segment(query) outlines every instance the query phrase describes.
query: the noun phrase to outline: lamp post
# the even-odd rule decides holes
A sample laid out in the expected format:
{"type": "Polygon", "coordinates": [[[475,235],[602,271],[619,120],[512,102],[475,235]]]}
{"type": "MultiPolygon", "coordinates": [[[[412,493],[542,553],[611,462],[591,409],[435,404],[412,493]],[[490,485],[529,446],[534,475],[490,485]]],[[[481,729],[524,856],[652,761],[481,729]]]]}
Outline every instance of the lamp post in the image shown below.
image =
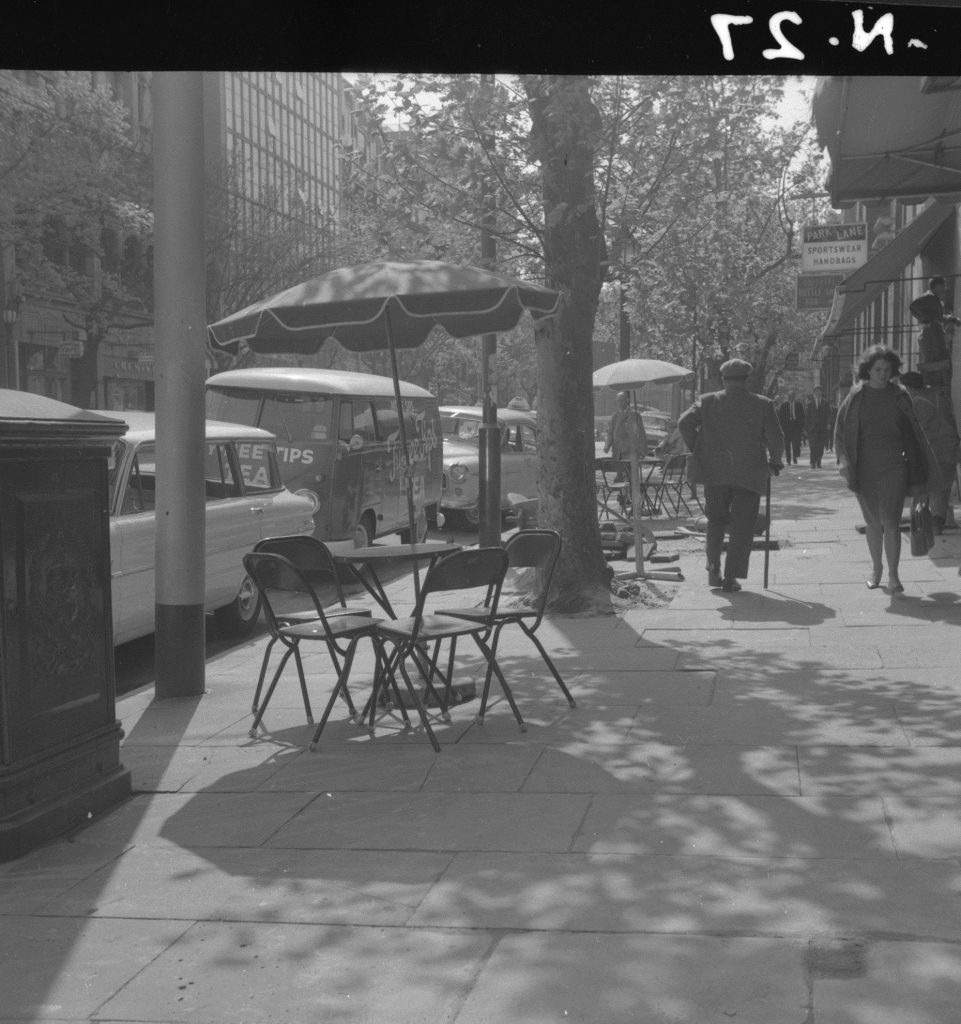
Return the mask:
{"type": "Polygon", "coordinates": [[[20,310],[21,298],[18,294],[6,304],[2,311],[5,337],[3,364],[4,385],[8,388],[14,390],[19,390],[20,385],[19,360],[18,346],[14,337],[15,328],[20,319],[20,310]]]}

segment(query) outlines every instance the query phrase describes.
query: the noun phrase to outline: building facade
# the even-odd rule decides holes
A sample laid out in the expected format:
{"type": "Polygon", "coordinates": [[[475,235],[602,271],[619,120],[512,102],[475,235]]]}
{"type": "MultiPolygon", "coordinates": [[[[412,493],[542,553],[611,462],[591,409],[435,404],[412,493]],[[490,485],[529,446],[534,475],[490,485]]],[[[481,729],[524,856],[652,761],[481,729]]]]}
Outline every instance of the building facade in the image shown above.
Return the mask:
{"type": "MultiPolygon", "coordinates": [[[[349,107],[349,85],[339,73],[229,71],[204,73],[205,168],[207,173],[208,311],[212,319],[229,312],[231,299],[253,301],[271,292],[269,272],[260,275],[261,291],[244,297],[234,284],[243,271],[255,290],[259,280],[241,264],[261,261],[266,272],[279,264],[271,254],[271,235],[283,237],[283,250],[303,249],[303,267],[319,273],[340,224],[344,154],[369,152],[373,146],[356,131],[349,107]]],[[[67,267],[75,277],[88,278],[94,292],[105,273],[113,274],[122,285],[124,302],[108,324],[91,324],[67,290],[31,282],[26,286],[17,260],[17,237],[3,245],[2,288],[4,335],[3,384],[85,406],[115,409],[153,409],[152,251],[148,211],[136,228],[103,221],[95,229],[52,212],[43,229],[43,256],[49,265],[67,267]],[[80,379],[96,381],[87,394],[77,395],[80,379]],[[84,378],[80,374],[82,360],[95,361],[84,378]],[[99,330],[95,354],[91,349],[92,326],[99,330]]],[[[152,132],[151,73],[147,72],[90,72],[89,89],[107,91],[127,112],[126,132],[132,165],[149,177],[152,132]]],[[[42,76],[52,80],[54,72],[0,71],[0,85],[5,77],[21,88],[37,87],[42,76]]]]}
{"type": "Polygon", "coordinates": [[[879,77],[821,78],[814,98],[814,115],[819,140],[830,156],[831,170],[828,185],[833,206],[843,211],[844,223],[867,223],[869,256],[865,264],[845,277],[837,287],[831,312],[814,350],[825,392],[843,397],[853,381],[856,364],[866,348],[879,343],[898,352],[906,370],[921,370],[951,393],[956,415],[961,411],[961,340],[955,340],[950,364],[940,369],[922,363],[919,341],[922,325],[910,313],[910,303],[926,291],[931,276],[946,278],[946,311],[961,311],[961,246],[958,234],[958,206],[961,199],[961,78],[879,77]]]}

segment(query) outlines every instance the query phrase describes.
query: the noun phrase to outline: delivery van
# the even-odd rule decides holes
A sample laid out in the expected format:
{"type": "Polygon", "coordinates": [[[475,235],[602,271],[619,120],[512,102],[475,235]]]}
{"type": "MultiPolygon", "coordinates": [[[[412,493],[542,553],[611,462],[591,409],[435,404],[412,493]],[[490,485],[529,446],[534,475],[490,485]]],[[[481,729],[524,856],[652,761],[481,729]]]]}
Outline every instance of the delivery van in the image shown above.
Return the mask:
{"type": "Polygon", "coordinates": [[[314,500],[315,537],[338,547],[341,541],[364,547],[383,534],[400,533],[404,542],[424,537],[428,520],[436,517],[443,475],[442,436],[437,400],[429,391],[407,382],[400,382],[401,401],[411,466],[417,537],[410,538],[406,485],[393,381],[389,377],[355,372],[306,368],[270,367],[224,371],[207,379],[207,417],[266,429],[276,436],[284,483],[288,489],[314,500]]]}

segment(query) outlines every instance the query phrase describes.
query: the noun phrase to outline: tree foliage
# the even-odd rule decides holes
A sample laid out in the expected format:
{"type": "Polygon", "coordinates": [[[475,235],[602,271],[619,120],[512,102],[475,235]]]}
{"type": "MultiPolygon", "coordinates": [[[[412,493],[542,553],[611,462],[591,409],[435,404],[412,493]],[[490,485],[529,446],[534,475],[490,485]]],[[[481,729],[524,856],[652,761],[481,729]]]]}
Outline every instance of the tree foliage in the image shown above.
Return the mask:
{"type": "MultiPolygon", "coordinates": [[[[708,383],[722,359],[735,352],[755,362],[755,387],[768,387],[786,351],[809,351],[817,321],[794,311],[798,222],[815,192],[813,148],[802,130],[784,128],[776,116],[784,80],[773,77],[639,76],[518,76],[492,84],[488,77],[414,75],[359,79],[358,94],[367,131],[379,131],[386,150],[378,167],[356,167],[351,176],[349,229],[358,255],[368,258],[434,258],[476,263],[483,229],[496,240],[498,268],[518,276],[544,280],[560,289],[565,299],[559,321],[535,338],[522,333],[500,347],[499,360],[510,364],[512,380],[538,398],[541,433],[540,500],[548,523],[563,529],[566,543],[561,576],[582,581],[580,604],[589,607],[602,577],[590,467],[591,347],[595,335],[614,339],[620,303],[610,296],[622,290],[633,328],[633,354],[659,357],[692,366],[708,383]]],[[[423,349],[442,389],[458,379],[449,369],[465,358],[464,342],[423,349]]],[[[565,606],[578,607],[573,581],[565,606]]]]}
{"type": "Polygon", "coordinates": [[[89,72],[59,72],[36,75],[33,81],[23,81],[8,72],[0,76],[0,243],[15,247],[19,288],[62,305],[64,321],[86,335],[85,351],[74,367],[74,402],[88,405],[97,381],[97,356],[101,343],[111,330],[149,325],[149,257],[151,181],[147,159],[130,141],[126,109],[103,88],[95,87],[89,72]],[[124,251],[124,238],[136,241],[124,251]]]}

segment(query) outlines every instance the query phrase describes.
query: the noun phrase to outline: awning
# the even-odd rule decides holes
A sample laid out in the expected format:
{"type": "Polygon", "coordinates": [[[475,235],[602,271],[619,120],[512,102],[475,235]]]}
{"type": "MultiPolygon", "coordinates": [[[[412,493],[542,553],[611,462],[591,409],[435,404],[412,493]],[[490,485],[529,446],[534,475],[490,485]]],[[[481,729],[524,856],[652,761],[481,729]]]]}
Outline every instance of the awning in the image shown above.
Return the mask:
{"type": "Polygon", "coordinates": [[[836,339],[854,319],[874,301],[882,291],[899,278],[905,266],[926,247],[933,236],[946,221],[955,214],[955,205],[946,203],[935,203],[919,215],[861,267],[849,275],[837,286],[829,320],[815,347],[815,353],[820,344],[836,339]]]}
{"type": "Polygon", "coordinates": [[[932,79],[902,76],[821,77],[816,87],[812,108],[820,144],[829,150],[831,169],[827,185],[836,208],[860,200],[913,197],[918,198],[961,192],[961,89],[941,86],[932,89],[932,79]]]}

